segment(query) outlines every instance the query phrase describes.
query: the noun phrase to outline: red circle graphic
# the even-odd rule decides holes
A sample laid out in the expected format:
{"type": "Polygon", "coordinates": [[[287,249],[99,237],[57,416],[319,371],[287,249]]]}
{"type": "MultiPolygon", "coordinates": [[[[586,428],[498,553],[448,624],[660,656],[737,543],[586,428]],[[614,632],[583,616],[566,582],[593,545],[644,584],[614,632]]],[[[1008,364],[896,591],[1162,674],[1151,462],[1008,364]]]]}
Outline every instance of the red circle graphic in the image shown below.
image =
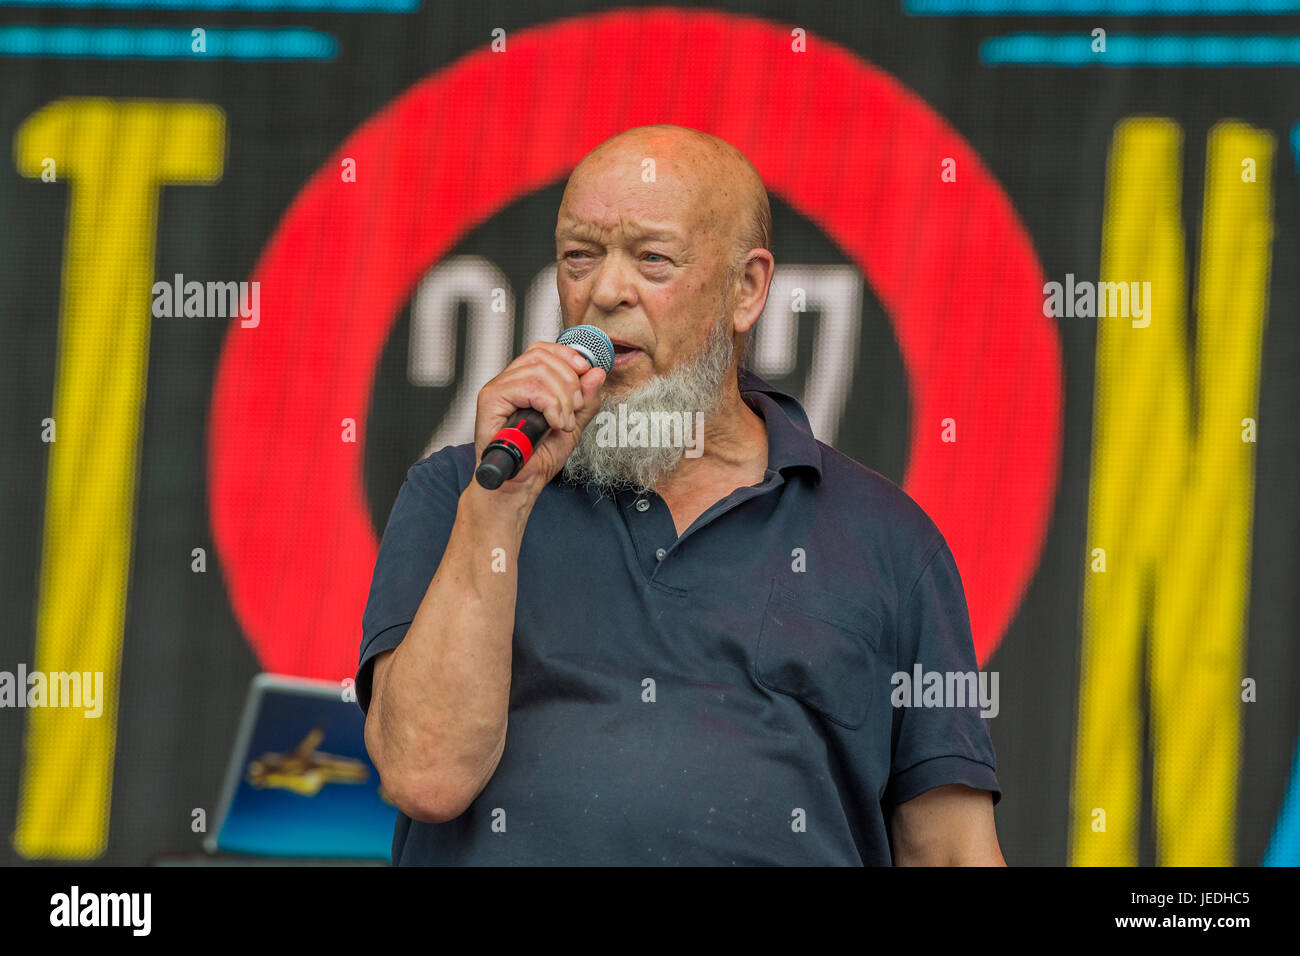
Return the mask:
{"type": "Polygon", "coordinates": [[[480,49],[415,85],[357,129],[301,190],[263,252],[251,278],[261,282],[261,322],[249,330],[232,321],[215,380],[209,438],[209,474],[213,531],[237,619],[266,670],[335,679],[355,671],[362,612],[379,544],[364,495],[362,446],[374,375],[391,326],[420,278],[469,230],[518,199],[565,176],[595,144],[628,127],[665,122],[706,130],[732,142],[752,160],[770,191],[820,227],[863,272],[892,320],[907,372],[912,402],[911,456],[903,485],[944,531],[962,573],[981,665],[997,646],[1038,562],[1057,482],[1061,439],[1061,355],[1057,330],[1041,313],[1043,275],[1031,243],[1003,190],[962,137],[900,82],[846,50],[813,35],[802,53],[791,50],[791,27],[745,16],[654,7],[570,19],[511,34],[506,55],[480,49]],[[361,442],[341,442],[342,421],[358,422],[361,442]],[[957,182],[940,181],[943,160],[956,160],[957,182]],[[341,181],[342,159],[356,161],[356,182],[341,181]],[[941,441],[942,421],[957,422],[957,442],[941,441]]]}

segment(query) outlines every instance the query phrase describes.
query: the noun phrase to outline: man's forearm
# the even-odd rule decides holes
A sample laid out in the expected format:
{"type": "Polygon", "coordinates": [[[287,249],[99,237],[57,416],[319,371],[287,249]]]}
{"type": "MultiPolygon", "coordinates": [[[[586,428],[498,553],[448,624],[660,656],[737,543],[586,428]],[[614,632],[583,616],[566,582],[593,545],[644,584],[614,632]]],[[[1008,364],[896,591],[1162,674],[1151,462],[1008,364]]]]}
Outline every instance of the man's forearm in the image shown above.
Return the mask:
{"type": "Polygon", "coordinates": [[[381,693],[371,703],[378,732],[367,737],[386,788],[406,814],[436,823],[459,815],[487,784],[503,752],[507,720],[517,588],[517,559],[524,529],[534,500],[531,496],[486,491],[472,481],[459,500],[457,514],[443,557],[405,638],[387,661],[381,693]]]}
{"type": "Polygon", "coordinates": [[[990,792],[956,784],[934,787],[895,807],[889,822],[891,850],[895,866],[1005,866],[997,838],[992,798],[990,792]]]}

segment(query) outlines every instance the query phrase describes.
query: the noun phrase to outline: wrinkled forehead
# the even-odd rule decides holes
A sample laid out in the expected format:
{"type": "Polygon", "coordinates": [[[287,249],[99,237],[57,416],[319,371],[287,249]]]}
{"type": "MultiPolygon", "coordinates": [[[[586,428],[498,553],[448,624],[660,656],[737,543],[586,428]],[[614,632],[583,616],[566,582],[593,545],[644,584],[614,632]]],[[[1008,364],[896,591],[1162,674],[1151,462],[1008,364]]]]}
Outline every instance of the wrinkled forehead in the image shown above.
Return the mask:
{"type": "Polygon", "coordinates": [[[577,233],[599,233],[589,238],[663,238],[670,233],[687,242],[699,244],[711,238],[720,241],[730,227],[726,195],[721,195],[709,171],[690,158],[667,150],[657,155],[649,142],[636,147],[622,148],[591,156],[578,165],[570,179],[557,218],[557,239],[577,233]]]}

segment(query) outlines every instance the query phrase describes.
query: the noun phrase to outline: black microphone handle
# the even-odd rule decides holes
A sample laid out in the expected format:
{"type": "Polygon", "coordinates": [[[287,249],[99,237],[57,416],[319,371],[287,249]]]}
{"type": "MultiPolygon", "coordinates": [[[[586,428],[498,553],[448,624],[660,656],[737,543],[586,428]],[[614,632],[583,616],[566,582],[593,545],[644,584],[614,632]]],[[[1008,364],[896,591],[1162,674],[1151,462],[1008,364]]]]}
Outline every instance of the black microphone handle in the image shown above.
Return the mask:
{"type": "MultiPolygon", "coordinates": [[[[521,451],[515,443],[494,439],[486,448],[475,474],[476,481],[486,489],[493,490],[516,475],[524,463],[521,451]]],[[[502,428],[517,428],[535,448],[549,430],[544,414],[532,407],[514,412],[502,428]]]]}

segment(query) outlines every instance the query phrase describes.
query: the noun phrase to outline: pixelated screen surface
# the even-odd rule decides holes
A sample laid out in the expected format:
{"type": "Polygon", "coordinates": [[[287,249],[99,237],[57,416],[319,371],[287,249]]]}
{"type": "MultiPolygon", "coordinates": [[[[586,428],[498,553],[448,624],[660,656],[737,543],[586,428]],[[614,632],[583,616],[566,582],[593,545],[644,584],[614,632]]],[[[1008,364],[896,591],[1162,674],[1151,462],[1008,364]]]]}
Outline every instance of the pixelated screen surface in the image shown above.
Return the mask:
{"type": "Polygon", "coordinates": [[[11,161],[0,164],[1,580],[7,614],[0,636],[0,814],[12,834],[0,860],[143,864],[163,853],[199,852],[216,807],[250,678],[262,671],[344,683],[355,675],[362,613],[383,528],[408,466],[436,449],[472,440],[477,391],[530,343],[560,332],[554,223],[568,173],[595,145],[630,127],[664,122],[706,131],[735,144],[757,168],[772,201],[775,274],[747,364],[803,404],[817,438],[900,484],[938,524],[959,563],[980,668],[999,674],[1000,706],[989,724],[1003,791],[997,830],[1008,863],[1087,865],[1300,863],[1297,541],[1300,535],[1295,241],[1300,220],[1300,94],[1292,80],[1300,16],[1284,4],[1157,5],[1139,21],[1109,3],[714,4],[711,8],[431,2],[0,2],[0,131],[11,161]]]}

